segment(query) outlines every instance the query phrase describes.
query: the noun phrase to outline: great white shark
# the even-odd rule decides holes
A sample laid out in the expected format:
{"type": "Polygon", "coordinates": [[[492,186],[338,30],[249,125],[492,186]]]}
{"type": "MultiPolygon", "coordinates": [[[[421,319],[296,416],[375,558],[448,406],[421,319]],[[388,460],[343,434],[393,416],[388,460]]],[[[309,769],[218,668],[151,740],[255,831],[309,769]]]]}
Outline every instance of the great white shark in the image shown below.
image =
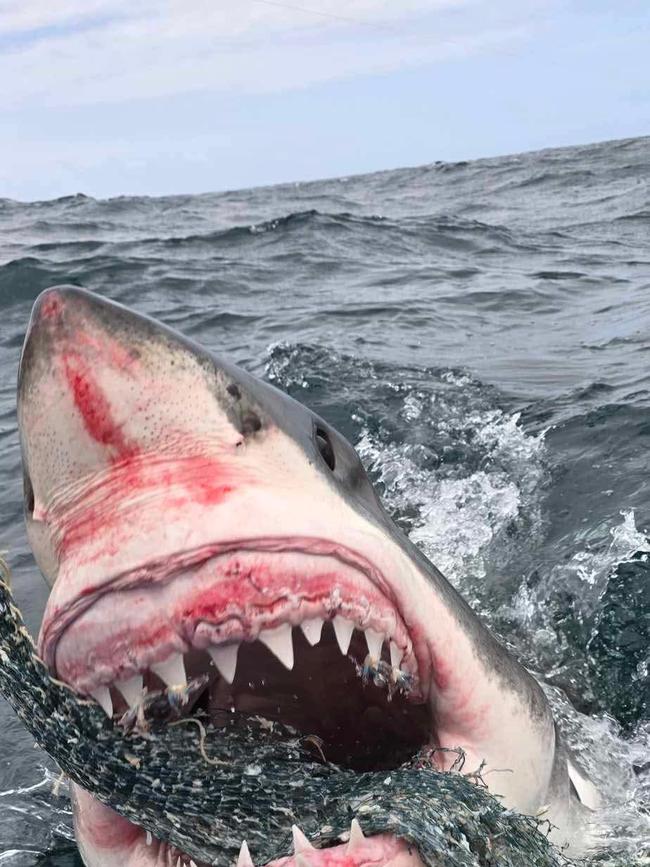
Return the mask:
{"type": "MultiPolygon", "coordinates": [[[[542,687],[491,633],[452,586],[386,514],[353,447],[323,419],[287,395],[154,320],[81,289],[62,285],[43,292],[34,305],[19,366],[18,415],[23,462],[27,533],[36,561],[51,589],[40,632],[38,649],[53,675],[98,702],[111,718],[139,705],[146,691],[186,684],[187,678],[207,673],[209,682],[199,701],[202,710],[215,715],[233,708],[282,720],[315,737],[326,758],[360,769],[391,767],[428,745],[432,764],[448,769],[463,748],[467,769],[483,768],[483,778],[505,805],[532,816],[542,811],[555,827],[556,840],[575,844],[584,827],[585,810],[596,806],[598,794],[567,754],[542,687]]],[[[73,786],[75,833],[86,867],[158,867],[195,862],[73,786]]],[[[298,828],[294,830],[295,853],[281,867],[334,864],[418,865],[418,854],[390,835],[364,838],[353,825],[351,843],[324,850],[313,849],[298,828]]],[[[244,840],[239,865],[251,865],[244,840]]]]}

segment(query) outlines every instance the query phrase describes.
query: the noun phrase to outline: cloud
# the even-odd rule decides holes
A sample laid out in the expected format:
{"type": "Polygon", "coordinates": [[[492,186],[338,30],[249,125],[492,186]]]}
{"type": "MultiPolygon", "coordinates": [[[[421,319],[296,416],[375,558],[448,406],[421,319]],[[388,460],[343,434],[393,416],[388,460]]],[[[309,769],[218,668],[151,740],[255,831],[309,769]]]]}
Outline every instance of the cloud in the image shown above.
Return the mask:
{"type": "Polygon", "coordinates": [[[528,31],[527,17],[505,2],[502,13],[495,17],[492,6],[480,0],[304,0],[218,0],[172,0],[164,5],[148,0],[85,0],[84,4],[70,0],[24,2],[11,0],[0,7],[0,99],[5,108],[21,108],[26,105],[67,106],[152,98],[202,91],[237,94],[281,91],[352,76],[382,73],[475,53],[523,39],[528,31]]]}
{"type": "Polygon", "coordinates": [[[85,21],[104,15],[114,14],[117,4],[114,0],[87,0],[82,4],[76,0],[57,0],[56,3],[34,1],[29,3],[6,0],[0,7],[0,36],[15,36],[31,31],[35,33],[58,26],[71,28],[85,21]]]}
{"type": "Polygon", "coordinates": [[[202,30],[202,25],[218,23],[222,32],[231,33],[250,29],[256,25],[278,27],[314,26],[324,20],[330,23],[377,24],[401,20],[410,15],[463,5],[466,0],[400,0],[399,4],[391,0],[313,0],[239,0],[221,0],[219,4],[192,0],[184,3],[173,0],[165,4],[154,3],[149,0],[83,0],[57,0],[57,4],[44,0],[32,0],[28,4],[17,0],[6,0],[0,8],[0,34],[4,35],[55,26],[67,26],[72,28],[78,23],[100,16],[134,20],[146,19],[152,16],[162,22],[182,24],[183,29],[202,30]]]}

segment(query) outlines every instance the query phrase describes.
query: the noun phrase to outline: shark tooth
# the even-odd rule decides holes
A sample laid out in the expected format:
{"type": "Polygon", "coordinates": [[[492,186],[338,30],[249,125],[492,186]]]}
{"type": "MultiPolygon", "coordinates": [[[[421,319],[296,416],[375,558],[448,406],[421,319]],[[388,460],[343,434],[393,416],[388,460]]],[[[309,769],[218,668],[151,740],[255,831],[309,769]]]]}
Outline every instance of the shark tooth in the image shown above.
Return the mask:
{"type": "Polygon", "coordinates": [[[347,846],[346,853],[348,854],[359,848],[365,840],[365,836],[357,819],[355,817],[351,823],[349,841],[347,846]]]}
{"type": "Polygon", "coordinates": [[[100,686],[91,692],[92,696],[102,708],[110,720],[113,715],[113,704],[108,686],[100,686]]]}
{"type": "Polygon", "coordinates": [[[169,687],[176,686],[187,686],[187,679],[183,657],[180,653],[167,658],[165,661],[151,666],[151,670],[169,687]]]}
{"type": "Polygon", "coordinates": [[[131,708],[138,705],[142,699],[143,687],[143,679],[141,674],[137,674],[127,680],[117,681],[114,685],[124,697],[131,708]]]}
{"type": "Polygon", "coordinates": [[[392,668],[398,669],[403,658],[403,654],[401,650],[395,643],[391,641],[390,644],[390,654],[391,664],[392,668]]]}
{"type": "Polygon", "coordinates": [[[338,644],[342,654],[345,655],[348,651],[354,629],[354,623],[339,615],[337,615],[332,622],[338,644]]]}
{"type": "Polygon", "coordinates": [[[294,824],[291,829],[293,838],[294,852],[297,854],[314,850],[315,848],[298,826],[294,824]]]}
{"type": "Polygon", "coordinates": [[[376,660],[380,660],[381,656],[384,639],[383,635],[369,628],[363,631],[364,632],[369,652],[371,657],[376,660]]]}
{"type": "Polygon", "coordinates": [[[310,645],[314,646],[320,642],[324,619],[316,617],[304,620],[300,625],[301,628],[306,638],[310,645]]]}
{"type": "Polygon", "coordinates": [[[291,624],[285,623],[273,629],[264,630],[258,634],[258,640],[264,644],[280,661],[287,669],[292,670],[294,663],[294,655],[291,624]]]}
{"type": "Polygon", "coordinates": [[[249,850],[248,845],[244,839],[241,846],[240,851],[237,862],[237,867],[254,867],[254,866],[249,850]]]}
{"type": "Polygon", "coordinates": [[[218,646],[208,648],[208,652],[217,668],[228,684],[232,684],[234,680],[237,666],[239,644],[232,644],[228,645],[218,646]]]}

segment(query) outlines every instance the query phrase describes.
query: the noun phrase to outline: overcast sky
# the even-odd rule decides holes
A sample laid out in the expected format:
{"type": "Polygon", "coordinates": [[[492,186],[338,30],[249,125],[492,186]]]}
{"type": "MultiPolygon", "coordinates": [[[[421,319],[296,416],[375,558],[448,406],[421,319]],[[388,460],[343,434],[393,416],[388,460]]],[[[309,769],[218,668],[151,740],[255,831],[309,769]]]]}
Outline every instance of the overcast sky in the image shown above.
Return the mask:
{"type": "Polygon", "coordinates": [[[0,197],[39,199],[80,192],[95,196],[200,192],[341,175],[436,161],[462,159],[650,133],[650,0],[286,0],[0,0],[0,197]]]}

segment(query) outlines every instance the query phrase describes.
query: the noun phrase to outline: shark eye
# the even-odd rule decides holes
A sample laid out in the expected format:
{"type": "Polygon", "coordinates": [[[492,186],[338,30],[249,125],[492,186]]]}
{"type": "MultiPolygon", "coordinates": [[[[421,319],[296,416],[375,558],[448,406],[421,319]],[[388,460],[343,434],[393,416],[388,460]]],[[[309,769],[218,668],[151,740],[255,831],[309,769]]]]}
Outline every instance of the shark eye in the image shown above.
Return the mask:
{"type": "Polygon", "coordinates": [[[325,430],[317,426],[315,433],[315,440],[321,456],[324,461],[331,471],[334,471],[335,467],[335,457],[333,448],[329,436],[325,430]]]}

